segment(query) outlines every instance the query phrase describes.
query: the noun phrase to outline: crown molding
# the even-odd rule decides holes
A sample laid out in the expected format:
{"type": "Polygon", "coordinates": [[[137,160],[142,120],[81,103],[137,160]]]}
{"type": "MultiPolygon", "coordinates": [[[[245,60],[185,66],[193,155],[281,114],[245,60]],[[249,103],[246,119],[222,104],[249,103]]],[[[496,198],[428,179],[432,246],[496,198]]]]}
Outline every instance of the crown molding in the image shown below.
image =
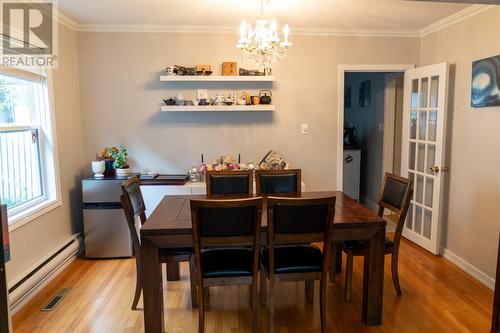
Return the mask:
{"type": "MultiPolygon", "coordinates": [[[[293,28],[293,35],[318,36],[360,37],[393,37],[414,38],[423,37],[437,31],[462,21],[473,16],[499,6],[491,5],[473,5],[420,29],[410,30],[386,29],[379,30],[357,29],[339,29],[317,28],[293,28]]],[[[59,22],[72,30],[80,32],[138,32],[161,33],[236,33],[239,31],[239,27],[234,26],[192,25],[157,25],[135,24],[80,24],[59,10],[59,22]]]]}
{"type": "Polygon", "coordinates": [[[499,6],[491,5],[480,5],[476,4],[466,8],[449,16],[435,22],[423,28],[418,31],[420,38],[442,29],[455,24],[486,11],[494,8],[499,6]]]}
{"type": "MultiPolygon", "coordinates": [[[[194,25],[120,25],[101,24],[99,25],[94,24],[77,25],[75,31],[84,32],[137,32],[170,33],[239,33],[239,27],[233,26],[216,26],[194,25]]],[[[372,30],[350,29],[336,29],[314,28],[293,28],[293,35],[328,36],[351,36],[374,37],[419,37],[418,32],[414,30],[372,30]]]]}
{"type": "Polygon", "coordinates": [[[57,16],[57,21],[61,24],[74,31],[75,31],[78,29],[79,23],[74,20],[66,14],[59,10],[58,9],[57,16]]]}

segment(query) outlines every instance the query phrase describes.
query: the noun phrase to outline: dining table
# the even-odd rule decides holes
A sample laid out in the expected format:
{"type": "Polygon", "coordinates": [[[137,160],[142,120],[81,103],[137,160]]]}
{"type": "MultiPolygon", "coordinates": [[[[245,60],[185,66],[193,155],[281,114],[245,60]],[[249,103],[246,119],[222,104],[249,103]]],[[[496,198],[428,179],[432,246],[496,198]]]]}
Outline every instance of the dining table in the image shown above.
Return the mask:
{"type": "MultiPolygon", "coordinates": [[[[190,199],[212,199],[204,195],[175,195],[164,197],[149,217],[140,230],[141,242],[141,252],[143,285],[144,323],[145,332],[152,333],[164,332],[164,308],[162,278],[162,273],[159,256],[159,248],[184,248],[193,246],[190,199]]],[[[351,240],[367,240],[367,247],[364,263],[362,302],[361,317],[366,325],[380,325],[382,320],[384,262],[384,248],[386,221],[377,214],[340,191],[322,191],[318,192],[303,192],[293,196],[303,198],[316,198],[332,196],[336,196],[335,212],[331,238],[333,243],[351,240]]],[[[177,280],[179,272],[178,263],[167,265],[167,280],[177,280]]],[[[264,238],[267,231],[267,218],[266,201],[264,201],[261,231],[264,238]]]]}

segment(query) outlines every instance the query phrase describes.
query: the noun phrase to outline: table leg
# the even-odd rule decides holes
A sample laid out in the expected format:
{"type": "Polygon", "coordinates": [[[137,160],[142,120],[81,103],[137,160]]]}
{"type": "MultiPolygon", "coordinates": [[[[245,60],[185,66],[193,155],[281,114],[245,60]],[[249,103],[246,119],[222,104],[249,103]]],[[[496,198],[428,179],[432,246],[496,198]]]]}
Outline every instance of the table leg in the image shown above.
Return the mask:
{"type": "Polygon", "coordinates": [[[166,269],[167,275],[166,277],[167,281],[176,281],[180,280],[180,268],[179,263],[168,263],[166,265],[166,269]]]}
{"type": "Polygon", "coordinates": [[[384,253],[385,227],[379,229],[369,241],[369,252],[365,255],[364,264],[363,297],[362,310],[362,318],[367,325],[382,325],[383,286],[384,270],[384,253]]]}
{"type": "Polygon", "coordinates": [[[159,259],[158,248],[146,238],[142,238],[141,245],[141,250],[142,272],[144,284],[143,289],[144,315],[144,325],[146,333],[159,333],[163,332],[164,322],[163,294],[162,285],[162,278],[161,267],[159,259]]]}

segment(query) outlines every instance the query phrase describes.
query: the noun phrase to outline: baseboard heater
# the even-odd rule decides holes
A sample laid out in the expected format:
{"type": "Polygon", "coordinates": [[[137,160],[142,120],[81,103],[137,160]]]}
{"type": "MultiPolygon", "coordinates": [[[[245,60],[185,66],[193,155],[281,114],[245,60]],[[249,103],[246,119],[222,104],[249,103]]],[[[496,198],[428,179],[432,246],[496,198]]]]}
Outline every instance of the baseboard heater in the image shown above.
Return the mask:
{"type": "Polygon", "coordinates": [[[73,259],[78,255],[81,244],[81,240],[78,234],[76,234],[63,243],[45,258],[33,266],[18,279],[12,286],[9,286],[9,304],[12,316],[15,313],[27,302],[44,286],[59,272],[73,259]]]}

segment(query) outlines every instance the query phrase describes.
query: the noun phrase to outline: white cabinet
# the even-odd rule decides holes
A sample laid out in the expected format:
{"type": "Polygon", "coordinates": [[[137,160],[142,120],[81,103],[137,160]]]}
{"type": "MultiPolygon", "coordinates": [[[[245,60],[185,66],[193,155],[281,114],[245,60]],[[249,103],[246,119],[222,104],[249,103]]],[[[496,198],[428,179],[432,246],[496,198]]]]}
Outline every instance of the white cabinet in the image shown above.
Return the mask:
{"type": "Polygon", "coordinates": [[[360,183],[361,152],[361,149],[344,149],[343,156],[343,192],[355,200],[359,201],[360,183]]]}
{"type": "MultiPolygon", "coordinates": [[[[184,185],[141,185],[141,190],[145,204],[146,208],[146,217],[149,217],[154,210],[165,196],[178,195],[202,195],[206,194],[206,185],[204,182],[200,182],[192,183],[188,182],[184,185]]],[[[301,185],[301,191],[304,192],[305,190],[305,185],[303,182],[301,185]]],[[[256,191],[254,182],[253,189],[253,193],[257,192],[256,191]]]]}
{"type": "Polygon", "coordinates": [[[172,185],[142,185],[141,190],[146,208],[146,218],[150,215],[165,196],[172,195],[191,195],[192,191],[190,186],[182,185],[184,186],[172,185]]]}

